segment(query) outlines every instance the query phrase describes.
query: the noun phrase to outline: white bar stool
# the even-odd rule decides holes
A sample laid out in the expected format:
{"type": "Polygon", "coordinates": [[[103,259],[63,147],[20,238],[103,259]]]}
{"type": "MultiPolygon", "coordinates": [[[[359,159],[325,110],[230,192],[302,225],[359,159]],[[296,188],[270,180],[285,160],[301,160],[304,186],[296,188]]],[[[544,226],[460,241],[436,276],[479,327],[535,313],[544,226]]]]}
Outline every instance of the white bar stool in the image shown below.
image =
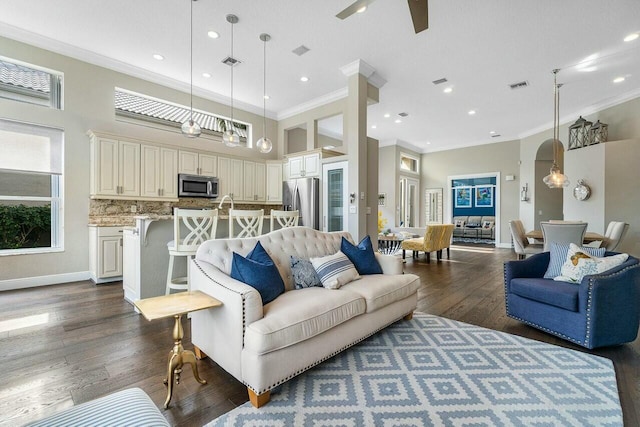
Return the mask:
{"type": "Polygon", "coordinates": [[[277,224],[281,228],[285,228],[298,226],[299,222],[299,211],[297,210],[292,211],[274,210],[272,209],[270,212],[270,232],[275,230],[274,226],[277,224]]]}
{"type": "Polygon", "coordinates": [[[175,208],[174,213],[174,240],[167,243],[168,250],[170,255],[169,262],[166,286],[166,295],[170,294],[171,290],[186,291],[190,290],[189,273],[189,261],[195,254],[200,244],[209,239],[215,238],[218,219],[218,210],[205,210],[183,209],[175,208]],[[175,257],[187,257],[187,276],[174,278],[173,273],[175,257]],[[188,231],[184,237],[181,229],[184,225],[188,231]]]}
{"type": "Polygon", "coordinates": [[[261,235],[262,231],[264,215],[264,209],[256,210],[245,210],[229,209],[229,238],[236,237],[242,238],[243,237],[255,237],[261,235]],[[234,224],[237,223],[240,227],[240,232],[236,235],[234,235],[234,224]]]}

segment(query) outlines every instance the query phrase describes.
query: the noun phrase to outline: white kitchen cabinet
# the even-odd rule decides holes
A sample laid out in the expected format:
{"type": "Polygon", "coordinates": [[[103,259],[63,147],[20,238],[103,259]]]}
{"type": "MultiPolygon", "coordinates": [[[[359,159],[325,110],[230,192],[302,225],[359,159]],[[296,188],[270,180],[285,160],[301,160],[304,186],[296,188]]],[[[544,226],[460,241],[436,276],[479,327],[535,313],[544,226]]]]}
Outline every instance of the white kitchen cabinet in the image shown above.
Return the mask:
{"type": "Polygon", "coordinates": [[[123,242],[122,227],[89,227],[89,258],[91,279],[96,283],[120,280],[123,274],[123,242]]]}
{"type": "Polygon", "coordinates": [[[178,194],[177,187],[178,155],[178,150],[148,145],[142,145],[141,150],[141,191],[140,195],[143,197],[166,198],[177,198],[178,194]]]}
{"type": "Polygon", "coordinates": [[[139,230],[135,228],[125,228],[123,234],[124,243],[123,248],[123,256],[126,261],[123,265],[123,287],[125,300],[133,303],[141,298],[140,281],[140,259],[139,248],[141,248],[139,230]]]}
{"type": "Polygon", "coordinates": [[[202,153],[180,150],[179,153],[179,173],[191,174],[194,175],[217,176],[217,156],[202,153]]]}
{"type": "Polygon", "coordinates": [[[266,203],[281,203],[282,201],[283,163],[280,161],[267,161],[266,166],[266,203]]]}
{"type": "Polygon", "coordinates": [[[91,141],[91,168],[90,187],[92,196],[125,196],[136,197],[140,195],[140,144],[126,141],[118,141],[113,139],[93,137],[91,141]]]}
{"type": "Polygon", "coordinates": [[[250,202],[264,202],[266,199],[266,167],[264,163],[261,163],[249,161],[244,161],[243,166],[244,170],[243,175],[244,184],[243,189],[244,200],[250,202]]]}
{"type": "Polygon", "coordinates": [[[307,155],[288,157],[288,167],[289,173],[287,174],[290,179],[305,177],[319,177],[320,173],[320,153],[305,154],[307,155]]]}
{"type": "Polygon", "coordinates": [[[229,194],[234,200],[244,200],[244,192],[243,161],[241,160],[222,157],[218,157],[218,174],[217,176],[219,180],[219,197],[229,194]]]}

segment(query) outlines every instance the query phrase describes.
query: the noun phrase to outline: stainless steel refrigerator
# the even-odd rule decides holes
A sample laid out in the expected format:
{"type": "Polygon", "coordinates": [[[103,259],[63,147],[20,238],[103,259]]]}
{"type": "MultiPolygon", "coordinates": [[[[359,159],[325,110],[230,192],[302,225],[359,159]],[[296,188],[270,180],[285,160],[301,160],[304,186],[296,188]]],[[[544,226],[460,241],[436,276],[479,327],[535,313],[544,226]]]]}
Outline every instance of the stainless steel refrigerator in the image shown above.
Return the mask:
{"type": "Polygon", "coordinates": [[[300,214],[300,220],[299,225],[310,227],[319,230],[320,226],[319,219],[320,199],[319,178],[299,178],[289,180],[283,182],[283,210],[299,210],[300,214]]]}

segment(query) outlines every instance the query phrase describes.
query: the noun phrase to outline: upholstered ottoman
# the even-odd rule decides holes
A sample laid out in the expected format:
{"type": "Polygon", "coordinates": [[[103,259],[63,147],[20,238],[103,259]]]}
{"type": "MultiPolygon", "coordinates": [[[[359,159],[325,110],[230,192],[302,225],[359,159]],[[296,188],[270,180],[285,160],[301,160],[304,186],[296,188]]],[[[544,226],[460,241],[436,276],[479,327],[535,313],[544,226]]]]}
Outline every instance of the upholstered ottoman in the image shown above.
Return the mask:
{"type": "Polygon", "coordinates": [[[133,427],[147,427],[166,426],[170,425],[146,393],[138,388],[132,388],[114,393],[73,407],[61,412],[28,425],[29,426],[56,427],[81,426],[104,427],[109,426],[118,427],[122,426],[133,427]]]}

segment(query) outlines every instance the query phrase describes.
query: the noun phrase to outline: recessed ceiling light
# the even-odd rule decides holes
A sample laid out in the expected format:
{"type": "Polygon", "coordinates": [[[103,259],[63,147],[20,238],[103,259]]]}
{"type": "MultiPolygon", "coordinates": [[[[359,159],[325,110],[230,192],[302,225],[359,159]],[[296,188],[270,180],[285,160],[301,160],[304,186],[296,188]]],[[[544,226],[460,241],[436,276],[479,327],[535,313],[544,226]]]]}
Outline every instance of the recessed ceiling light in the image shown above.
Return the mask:
{"type": "Polygon", "coordinates": [[[625,81],[625,77],[624,77],[621,76],[616,78],[612,81],[615,83],[620,83],[624,81],[625,81]]]}
{"type": "Polygon", "coordinates": [[[475,115],[476,113],[476,111],[475,110],[472,110],[468,111],[468,114],[471,115],[475,115]]]}
{"type": "Polygon", "coordinates": [[[262,97],[266,100],[270,99],[270,96],[266,94],[262,97]]]}
{"type": "Polygon", "coordinates": [[[206,78],[210,78],[211,76],[211,74],[206,72],[201,75],[206,78]]]}
{"type": "Polygon", "coordinates": [[[212,31],[208,31],[207,35],[211,38],[216,39],[220,37],[219,33],[215,31],[211,30],[212,31]]]}
{"type": "Polygon", "coordinates": [[[446,93],[452,93],[453,89],[452,87],[448,87],[444,89],[443,92],[446,93]]]}
{"type": "Polygon", "coordinates": [[[395,123],[402,123],[402,120],[401,119],[397,119],[396,118],[395,123]]]}
{"type": "Polygon", "coordinates": [[[357,10],[357,13],[362,13],[366,11],[367,10],[367,6],[365,6],[367,5],[363,6],[357,10]]]}
{"type": "Polygon", "coordinates": [[[153,54],[153,58],[157,60],[163,60],[164,58],[165,57],[159,54],[153,54]]]}
{"type": "Polygon", "coordinates": [[[497,134],[495,133],[497,132],[493,131],[488,132],[491,134],[489,135],[492,135],[497,134]]]}
{"type": "Polygon", "coordinates": [[[377,125],[372,125],[371,127],[372,129],[376,129],[377,127],[377,125]]]}
{"type": "Polygon", "coordinates": [[[431,145],[431,142],[426,142],[427,145],[431,145]]]}
{"type": "Polygon", "coordinates": [[[308,82],[309,80],[309,78],[305,76],[302,76],[300,79],[301,82],[308,82]]]}
{"type": "Polygon", "coordinates": [[[624,38],[625,43],[626,42],[629,42],[638,39],[639,36],[640,38],[640,33],[633,33],[628,35],[624,38]]]}
{"type": "Polygon", "coordinates": [[[388,114],[387,112],[385,115],[384,113],[384,118],[389,118],[390,116],[389,112],[388,114]]]}

